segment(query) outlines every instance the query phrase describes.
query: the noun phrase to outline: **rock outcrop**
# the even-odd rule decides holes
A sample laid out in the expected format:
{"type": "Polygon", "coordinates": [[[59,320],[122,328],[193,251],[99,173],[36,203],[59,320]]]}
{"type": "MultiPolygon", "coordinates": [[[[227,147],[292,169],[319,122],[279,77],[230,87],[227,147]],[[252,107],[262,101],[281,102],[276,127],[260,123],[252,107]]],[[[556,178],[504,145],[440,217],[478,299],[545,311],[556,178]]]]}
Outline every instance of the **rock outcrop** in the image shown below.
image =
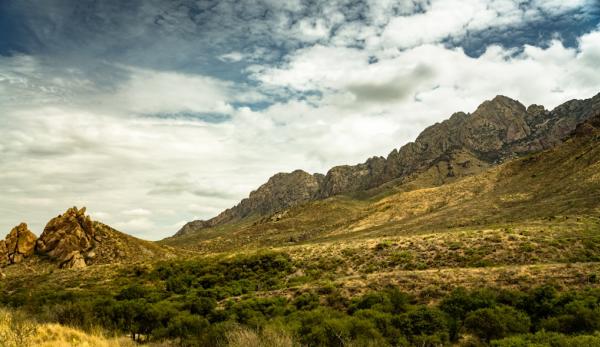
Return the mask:
{"type": "Polygon", "coordinates": [[[86,256],[93,253],[92,249],[96,243],[94,226],[89,216],[85,215],[85,207],[81,209],[74,207],[69,209],[63,214],[56,217],[49,221],[37,242],[36,247],[36,251],[41,255],[45,255],[55,261],[57,261],[62,268],[80,268],[86,266],[86,256]]]}
{"type": "Polygon", "coordinates": [[[37,261],[49,260],[62,268],[70,269],[84,267],[97,264],[132,263],[147,261],[148,259],[169,258],[176,256],[174,252],[168,248],[161,247],[153,242],[145,241],[123,233],[97,221],[92,221],[86,213],[86,208],[72,207],[62,214],[52,219],[48,222],[39,238],[30,231],[25,223],[13,228],[4,241],[0,239],[0,267],[21,262],[28,257],[37,258],[37,261]]]}
{"type": "Polygon", "coordinates": [[[361,164],[338,166],[329,170],[325,176],[318,174],[311,175],[300,170],[288,174],[282,173],[276,175],[236,206],[207,221],[196,221],[186,224],[175,236],[179,236],[209,227],[237,220],[253,214],[266,215],[312,200],[325,198],[336,195],[372,189],[388,182],[435,168],[447,179],[469,175],[517,156],[550,148],[558,144],[574,130],[576,126],[600,111],[600,93],[591,99],[569,101],[550,111],[539,105],[525,106],[517,101],[501,95],[484,102],[471,114],[460,112],[453,114],[449,119],[426,128],[414,141],[392,151],[387,157],[374,157],[361,164]]]}
{"type": "Polygon", "coordinates": [[[36,241],[36,237],[28,228],[27,224],[22,223],[12,229],[10,233],[6,236],[5,240],[0,240],[0,265],[6,265],[19,263],[34,254],[36,241]]]}

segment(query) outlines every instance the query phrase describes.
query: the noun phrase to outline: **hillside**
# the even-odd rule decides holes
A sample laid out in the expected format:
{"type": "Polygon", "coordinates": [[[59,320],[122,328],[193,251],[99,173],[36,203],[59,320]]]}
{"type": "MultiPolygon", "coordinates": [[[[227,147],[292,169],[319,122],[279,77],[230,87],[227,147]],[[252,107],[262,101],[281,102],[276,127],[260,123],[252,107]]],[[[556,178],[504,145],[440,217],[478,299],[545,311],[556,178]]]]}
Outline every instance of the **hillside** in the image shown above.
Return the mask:
{"type": "Polygon", "coordinates": [[[416,174],[427,172],[431,177],[431,184],[438,185],[481,172],[488,168],[513,158],[551,148],[559,143],[574,130],[577,124],[589,118],[600,110],[600,94],[590,99],[569,101],[549,111],[539,104],[526,107],[517,101],[504,96],[499,96],[484,102],[471,114],[460,112],[453,114],[449,119],[431,126],[424,130],[415,141],[393,150],[386,158],[374,157],[361,164],[333,167],[326,175],[316,174],[312,175],[300,170],[289,173],[280,173],[272,177],[264,184],[237,205],[206,221],[199,220],[188,223],[174,235],[178,237],[208,228],[239,222],[245,219],[273,214],[304,203],[343,194],[358,193],[384,185],[409,179],[416,174]]]}
{"type": "Polygon", "coordinates": [[[237,223],[229,223],[197,232],[164,240],[161,244],[209,252],[268,246],[276,246],[360,237],[405,235],[427,232],[447,232],[453,230],[506,223],[523,223],[562,216],[579,216],[598,215],[600,211],[600,152],[597,117],[580,125],[570,138],[563,143],[551,149],[512,160],[477,175],[456,179],[450,183],[439,185],[438,179],[445,165],[436,165],[403,181],[359,194],[342,195],[322,200],[310,202],[266,217],[252,217],[237,223]]]}

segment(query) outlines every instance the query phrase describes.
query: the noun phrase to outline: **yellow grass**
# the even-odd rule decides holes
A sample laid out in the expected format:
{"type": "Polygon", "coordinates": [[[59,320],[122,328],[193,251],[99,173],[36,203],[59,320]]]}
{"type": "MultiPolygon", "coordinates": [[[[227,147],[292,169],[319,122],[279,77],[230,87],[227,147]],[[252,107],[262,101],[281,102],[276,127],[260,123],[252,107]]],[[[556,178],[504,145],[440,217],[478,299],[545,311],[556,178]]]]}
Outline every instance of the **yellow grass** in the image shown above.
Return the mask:
{"type": "Polygon", "coordinates": [[[255,330],[243,327],[239,327],[234,329],[227,334],[227,343],[228,347],[287,347],[300,346],[293,341],[292,337],[278,329],[267,328],[262,331],[255,331],[255,330]]]}
{"type": "Polygon", "coordinates": [[[38,323],[30,319],[20,312],[16,312],[3,309],[0,312],[0,346],[7,347],[28,347],[30,346],[43,347],[126,347],[137,345],[127,337],[112,337],[106,336],[100,332],[90,333],[57,324],[38,323]]]}

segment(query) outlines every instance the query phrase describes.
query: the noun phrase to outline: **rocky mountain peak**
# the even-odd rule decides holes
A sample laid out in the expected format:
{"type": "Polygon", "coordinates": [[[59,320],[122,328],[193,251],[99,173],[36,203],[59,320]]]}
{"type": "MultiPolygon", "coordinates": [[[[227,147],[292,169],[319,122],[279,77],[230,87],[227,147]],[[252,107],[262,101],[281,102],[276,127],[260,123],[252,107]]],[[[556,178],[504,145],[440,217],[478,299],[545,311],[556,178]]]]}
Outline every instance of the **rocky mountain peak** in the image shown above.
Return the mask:
{"type": "Polygon", "coordinates": [[[505,144],[514,142],[522,139],[531,134],[531,130],[526,121],[527,110],[523,104],[504,96],[497,96],[490,101],[483,102],[471,116],[467,120],[460,133],[465,145],[474,150],[487,155],[500,151],[505,144]]]}
{"type": "Polygon", "coordinates": [[[36,245],[36,250],[40,255],[45,255],[59,263],[62,268],[78,268],[86,266],[86,257],[96,243],[94,226],[89,216],[85,215],[86,207],[80,208],[72,207],[62,214],[50,220],[47,224],[36,245]]]}
{"type": "Polygon", "coordinates": [[[15,264],[21,262],[25,258],[31,256],[34,252],[36,237],[28,228],[27,223],[22,223],[12,229],[10,233],[6,236],[5,240],[0,240],[0,265],[15,264]]]}
{"type": "Polygon", "coordinates": [[[261,214],[284,209],[291,206],[292,202],[303,201],[308,201],[312,199],[318,191],[320,186],[320,176],[312,175],[302,170],[296,170],[290,173],[279,173],[273,176],[264,184],[254,191],[250,193],[249,198],[244,200],[237,206],[241,217],[248,215],[255,211],[261,214]]]}
{"type": "Polygon", "coordinates": [[[296,170],[290,173],[278,173],[269,178],[267,182],[254,191],[250,193],[248,198],[244,199],[236,206],[223,212],[216,217],[207,221],[199,220],[188,223],[179,230],[176,235],[179,236],[198,230],[234,220],[240,219],[255,213],[262,215],[271,213],[291,207],[300,203],[309,201],[314,199],[319,191],[324,177],[321,173],[312,175],[302,170],[296,170]]]}
{"type": "Polygon", "coordinates": [[[526,109],[524,105],[517,100],[511,98],[503,95],[496,95],[493,99],[483,102],[477,109],[488,107],[489,106],[501,109],[509,108],[517,110],[525,111],[526,109]]]}

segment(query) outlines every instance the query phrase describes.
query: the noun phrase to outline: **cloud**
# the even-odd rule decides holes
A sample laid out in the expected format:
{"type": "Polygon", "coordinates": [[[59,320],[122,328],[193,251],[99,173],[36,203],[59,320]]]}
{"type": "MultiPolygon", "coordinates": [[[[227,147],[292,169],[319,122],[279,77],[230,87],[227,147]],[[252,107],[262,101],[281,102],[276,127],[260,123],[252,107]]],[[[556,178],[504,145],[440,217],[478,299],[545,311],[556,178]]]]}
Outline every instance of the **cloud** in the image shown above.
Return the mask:
{"type": "Polygon", "coordinates": [[[349,84],[347,88],[356,98],[356,103],[371,102],[377,102],[381,103],[392,102],[396,102],[410,95],[413,90],[424,81],[433,76],[433,71],[428,65],[418,65],[407,73],[395,76],[394,78],[387,80],[383,79],[381,80],[360,82],[355,84],[349,84]]]}
{"type": "Polygon", "coordinates": [[[147,218],[143,217],[138,217],[131,219],[124,222],[119,222],[114,225],[117,229],[121,230],[127,233],[135,234],[140,233],[147,233],[152,230],[156,227],[152,221],[147,218]]]}
{"type": "Polygon", "coordinates": [[[111,218],[111,214],[109,213],[104,212],[100,211],[90,211],[88,212],[92,219],[97,220],[105,220],[111,218]]]}
{"type": "Polygon", "coordinates": [[[190,174],[180,173],[173,178],[167,179],[169,180],[154,183],[154,187],[147,193],[151,195],[171,195],[192,194],[201,197],[206,197],[224,199],[228,199],[239,196],[241,192],[228,184],[227,182],[214,182],[194,180],[190,174]]]}
{"type": "Polygon", "coordinates": [[[551,107],[572,98],[590,97],[599,91],[600,32],[588,26],[561,28],[578,36],[577,45],[566,45],[558,34],[544,32],[541,25],[519,43],[500,44],[490,38],[490,30],[529,30],[532,21],[548,21],[594,5],[593,1],[531,1],[518,6],[508,0],[426,1],[329,1],[307,6],[303,1],[262,1],[250,2],[219,2],[212,7],[196,2],[167,5],[151,1],[135,2],[125,9],[120,2],[102,1],[88,8],[78,4],[80,13],[94,13],[95,22],[67,15],[72,8],[49,3],[33,7],[25,1],[11,4],[11,11],[23,14],[21,24],[33,34],[21,41],[29,48],[26,53],[0,55],[0,229],[6,231],[23,220],[40,232],[47,221],[70,206],[86,206],[94,219],[145,238],[158,239],[174,233],[183,220],[207,219],[238,202],[275,173],[299,168],[311,172],[324,172],[333,165],[358,163],[373,155],[383,155],[413,139],[425,127],[459,110],[472,111],[481,101],[500,94],[551,107]],[[462,39],[478,36],[478,55],[469,54],[461,45],[462,39]]]}
{"type": "Polygon", "coordinates": [[[238,62],[244,59],[244,55],[240,52],[236,51],[231,52],[226,54],[224,54],[218,57],[221,60],[227,62],[238,62]]]}
{"type": "Polygon", "coordinates": [[[148,216],[152,214],[152,212],[148,210],[141,208],[135,208],[137,209],[133,209],[124,211],[123,212],[124,215],[137,216],[148,216]]]}
{"type": "Polygon", "coordinates": [[[402,101],[402,97],[408,95],[427,97],[427,101],[435,103],[434,96],[450,90],[462,97],[478,101],[502,92],[527,102],[542,102],[550,106],[555,105],[562,100],[583,95],[594,95],[599,77],[592,65],[598,55],[597,48],[600,43],[597,30],[580,38],[579,48],[565,48],[560,41],[553,41],[545,48],[526,45],[521,53],[495,45],[488,47],[480,57],[469,57],[461,48],[448,48],[441,44],[422,45],[387,56],[383,55],[374,62],[369,61],[369,56],[362,48],[342,49],[317,45],[297,51],[281,66],[256,69],[253,76],[266,85],[290,88],[302,92],[316,89],[325,93],[324,101],[344,105],[362,104],[366,101],[402,101]],[[560,86],[570,86],[560,97],[553,92],[560,86]],[[349,92],[355,98],[341,97],[349,92]]]}
{"type": "Polygon", "coordinates": [[[539,21],[550,15],[558,15],[584,6],[593,3],[589,0],[579,0],[567,2],[549,1],[535,1],[528,3],[522,3],[509,0],[435,0],[424,4],[424,12],[409,16],[401,16],[391,19],[382,34],[382,41],[385,46],[408,48],[423,44],[440,42],[446,38],[462,37],[469,32],[499,27],[521,26],[529,22],[539,21]]]}
{"type": "Polygon", "coordinates": [[[171,112],[186,111],[205,112],[226,113],[231,111],[231,107],[228,103],[229,99],[233,96],[231,84],[210,77],[189,75],[179,73],[134,69],[128,81],[121,86],[114,97],[118,105],[132,112],[143,113],[171,112]]]}

